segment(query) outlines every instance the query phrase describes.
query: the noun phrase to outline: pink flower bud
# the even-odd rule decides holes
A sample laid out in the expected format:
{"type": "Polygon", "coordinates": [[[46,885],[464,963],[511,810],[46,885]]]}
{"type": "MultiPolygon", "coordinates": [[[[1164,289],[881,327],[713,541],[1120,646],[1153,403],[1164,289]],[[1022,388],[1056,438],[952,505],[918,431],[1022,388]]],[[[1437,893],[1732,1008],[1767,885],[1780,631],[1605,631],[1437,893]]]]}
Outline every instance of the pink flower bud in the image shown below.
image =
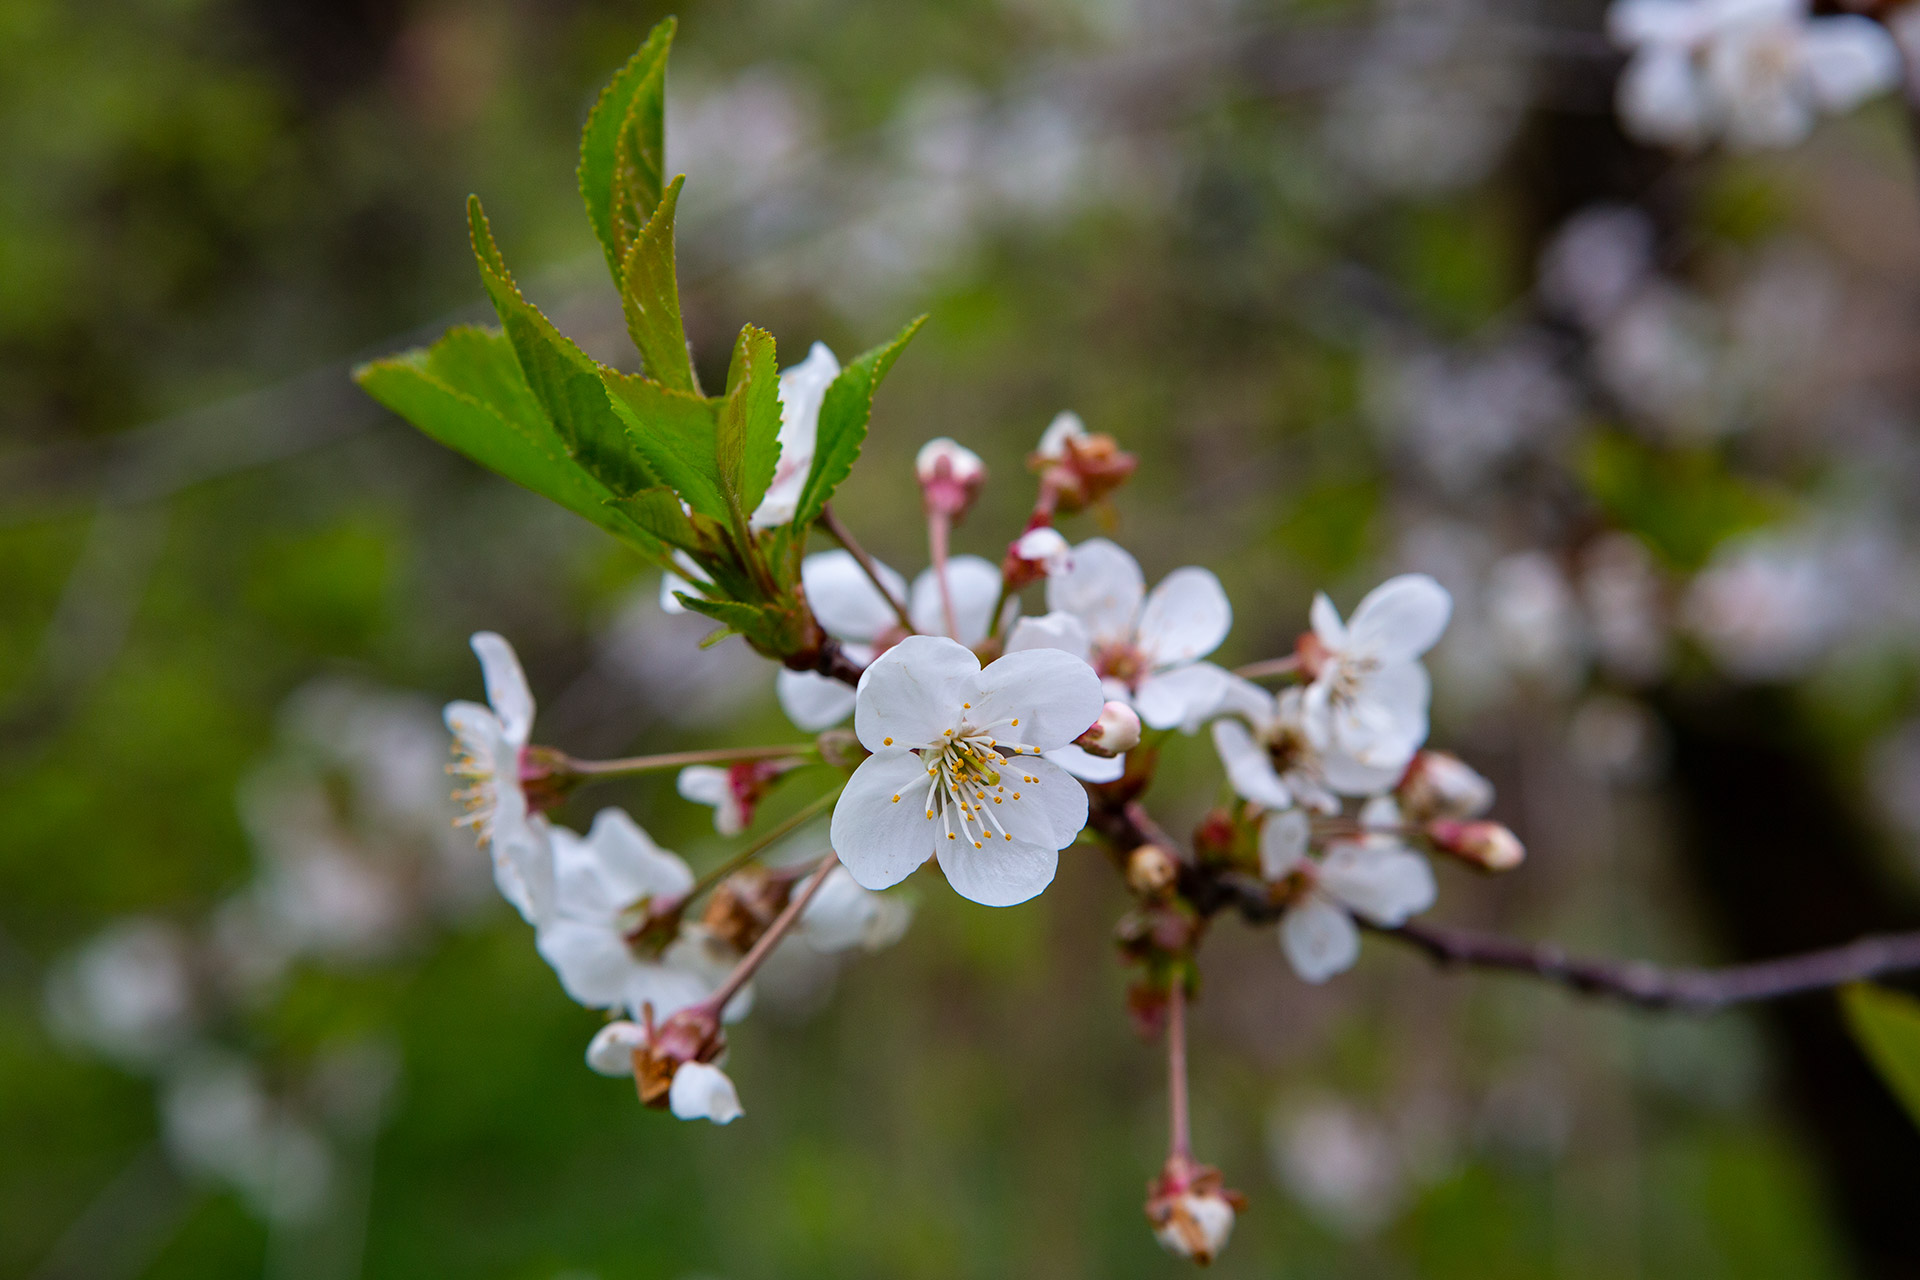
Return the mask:
{"type": "Polygon", "coordinates": [[[1107,757],[1117,756],[1140,744],[1142,729],[1138,715],[1125,702],[1107,701],[1094,725],[1076,739],[1076,744],[1092,754],[1107,757]]]}
{"type": "Polygon", "coordinates": [[[1464,821],[1452,819],[1439,819],[1427,823],[1426,833],[1439,850],[1486,871],[1506,871],[1518,866],[1525,858],[1524,846],[1509,828],[1502,824],[1484,820],[1464,821]]]}
{"type": "Polygon", "coordinates": [[[1458,757],[1446,752],[1424,750],[1417,753],[1396,790],[1403,815],[1415,821],[1442,818],[1475,819],[1493,804],[1494,788],[1490,782],[1458,757]]]}
{"type": "Polygon", "coordinates": [[[943,437],[927,442],[916,455],[915,470],[928,510],[957,518],[967,510],[986,477],[986,468],[979,456],[951,439],[943,437]]]}

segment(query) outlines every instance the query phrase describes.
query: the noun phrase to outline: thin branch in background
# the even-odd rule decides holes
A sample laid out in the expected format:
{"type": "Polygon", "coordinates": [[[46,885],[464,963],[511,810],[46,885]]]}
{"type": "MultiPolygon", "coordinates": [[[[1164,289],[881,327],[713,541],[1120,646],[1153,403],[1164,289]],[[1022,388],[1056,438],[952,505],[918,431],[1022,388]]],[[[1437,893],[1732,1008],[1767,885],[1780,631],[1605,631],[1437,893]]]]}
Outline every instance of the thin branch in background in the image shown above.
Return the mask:
{"type": "Polygon", "coordinates": [[[911,634],[915,629],[905,603],[897,599],[879,574],[877,564],[847,528],[838,519],[830,504],[822,507],[820,523],[839,544],[850,553],[890,607],[903,627],[911,634]]]}

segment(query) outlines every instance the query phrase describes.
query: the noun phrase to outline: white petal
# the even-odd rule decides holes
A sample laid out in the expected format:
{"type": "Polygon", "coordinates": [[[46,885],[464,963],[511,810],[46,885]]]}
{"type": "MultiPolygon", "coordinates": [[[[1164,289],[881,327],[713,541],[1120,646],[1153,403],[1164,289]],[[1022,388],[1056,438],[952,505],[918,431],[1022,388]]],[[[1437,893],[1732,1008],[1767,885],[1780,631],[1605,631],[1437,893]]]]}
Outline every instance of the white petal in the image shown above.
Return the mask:
{"type": "Polygon", "coordinates": [[[744,1114],[732,1082],[720,1069],[705,1063],[689,1062],[681,1065],[676,1071],[669,1089],[669,1106],[672,1114],[681,1120],[706,1119],[718,1125],[728,1124],[744,1114]]]}
{"type": "Polygon", "coordinates": [[[1286,913],[1279,930],[1283,950],[1298,975],[1305,981],[1319,983],[1351,967],[1358,957],[1360,940],[1357,928],[1344,910],[1319,893],[1312,893],[1286,913]]]}
{"type": "Polygon", "coordinates": [[[939,865],[956,893],[982,905],[998,907],[1015,905],[1035,897],[1052,882],[1058,866],[1058,849],[1018,840],[996,841],[979,850],[964,840],[938,842],[939,865]]]}
{"type": "Polygon", "coordinates": [[[1704,35],[1707,6],[1688,0],[1616,0],[1607,13],[1606,22],[1608,35],[1619,45],[1630,47],[1646,44],[1687,45],[1704,35]]]}
{"type": "Polygon", "coordinates": [[[1041,437],[1036,451],[1040,457],[1055,461],[1062,459],[1066,456],[1066,442],[1070,439],[1083,439],[1087,433],[1081,418],[1071,411],[1061,411],[1051,422],[1041,437]]]}
{"type": "MultiPolygon", "coordinates": [[[[673,955],[672,947],[659,963],[637,962],[630,967],[618,1002],[636,1018],[645,1018],[649,1009],[657,1023],[708,998],[717,988],[725,973],[698,972],[667,962],[673,955]]],[[[738,1021],[733,1007],[737,997],[723,1014],[724,1021],[738,1021]]]]}
{"type": "Polygon", "coordinates": [[[1184,732],[1196,732],[1202,722],[1221,710],[1232,678],[1225,670],[1210,663],[1198,662],[1167,671],[1146,676],[1130,701],[1145,724],[1154,729],[1180,728],[1184,732]]]}
{"type": "Polygon", "coordinates": [[[1348,642],[1346,629],[1329,597],[1323,592],[1317,592],[1310,608],[1310,625],[1315,635],[1327,649],[1337,653],[1345,649],[1348,642]]]}
{"type": "Polygon", "coordinates": [[[593,924],[563,917],[539,929],[536,940],[537,951],[553,967],[569,997],[592,1008],[622,1007],[636,961],[618,933],[607,924],[593,924]]]}
{"type": "Polygon", "coordinates": [[[1080,618],[1095,644],[1130,642],[1144,594],[1144,578],[1136,559],[1108,539],[1094,538],[1075,546],[1071,563],[1063,573],[1048,578],[1046,586],[1046,601],[1050,611],[1065,611],[1080,618]]]}
{"type": "Polygon", "coordinates": [[[609,807],[597,813],[585,842],[586,853],[593,859],[602,882],[620,909],[644,897],[663,897],[681,894],[691,888],[695,880],[686,863],[675,854],[661,849],[622,809],[609,807]]]}
{"type": "Polygon", "coordinates": [[[1263,688],[1241,677],[1228,673],[1227,683],[1217,714],[1241,716],[1254,726],[1267,726],[1274,720],[1277,713],[1277,699],[1263,688]]]}
{"type": "Polygon", "coordinates": [[[1816,99],[1827,111],[1848,111],[1867,98],[1890,89],[1899,82],[1900,53],[1888,31],[1877,22],[1859,15],[1846,14],[1813,19],[1805,26],[1802,43],[1805,70],[1816,99]]]}
{"type": "Polygon", "coordinates": [[[1365,673],[1350,685],[1349,696],[1333,700],[1324,681],[1306,690],[1307,730],[1316,747],[1329,756],[1340,754],[1365,767],[1402,770],[1427,737],[1430,681],[1423,667],[1414,662],[1392,662],[1365,673]]]}
{"type": "MultiPolygon", "coordinates": [[[[843,549],[808,555],[802,563],[802,586],[816,618],[828,633],[842,640],[870,642],[887,630],[898,627],[898,617],[855,558],[843,549]]],[[[876,561],[876,572],[897,600],[905,597],[905,583],[895,571],[876,561]]]]}
{"type": "Polygon", "coordinates": [[[720,806],[732,798],[730,770],[713,766],[691,766],[681,769],[675,787],[681,796],[687,800],[711,806],[720,806]]]}
{"type": "Polygon", "coordinates": [[[1043,751],[1068,744],[1091,727],[1100,716],[1106,702],[1099,678],[1090,666],[1072,655],[1057,649],[1033,649],[1005,655],[987,666],[978,677],[981,693],[965,716],[972,725],[996,728],[999,741],[1025,744],[1043,751]]]}
{"type": "MultiPolygon", "coordinates": [[[[993,608],[1000,598],[1002,579],[998,567],[980,556],[950,556],[947,568],[948,587],[951,595],[958,641],[969,646],[977,645],[986,638],[991,628],[993,608]]],[[[914,579],[908,611],[917,630],[925,634],[944,636],[948,631],[938,580],[931,568],[914,579]]]]}
{"type": "Polygon", "coordinates": [[[1213,652],[1223,642],[1231,627],[1232,610],[1219,578],[1206,569],[1188,566],[1174,571],[1161,581],[1147,597],[1136,627],[1136,643],[1155,667],[1167,667],[1193,662],[1213,652]]]}
{"type": "Polygon", "coordinates": [[[1077,746],[1069,744],[1044,752],[1044,758],[1052,761],[1077,778],[1090,783],[1101,784],[1117,781],[1125,774],[1125,755],[1114,757],[1096,756],[1077,746]]]}
{"type": "Polygon", "coordinates": [[[510,644],[495,632],[479,632],[472,637],[471,644],[481,663],[489,702],[501,722],[504,736],[516,746],[524,746],[528,742],[535,711],[534,701],[523,671],[510,644]]]}
{"type": "Polygon", "coordinates": [[[555,871],[549,824],[543,818],[526,814],[524,798],[517,786],[502,788],[496,805],[489,850],[497,888],[530,924],[537,925],[550,918],[556,909],[555,871]]]}
{"type": "Polygon", "coordinates": [[[1006,646],[1006,653],[1042,648],[1058,649],[1071,654],[1084,662],[1090,660],[1091,644],[1085,627],[1075,615],[1062,611],[1055,611],[1036,617],[1022,617],[1013,627],[1006,646]]]}
{"type": "MultiPolygon", "coordinates": [[[[1335,750],[1322,756],[1320,765],[1324,782],[1332,792],[1350,796],[1374,796],[1395,786],[1403,775],[1412,755],[1410,750],[1403,758],[1386,757],[1383,765],[1363,763],[1335,750]]],[[[1337,810],[1339,802],[1330,800],[1322,807],[1330,811],[1337,810]]]]}
{"type": "Polygon", "coordinates": [[[857,768],[834,808],[829,838],[842,863],[861,886],[874,890],[887,888],[906,878],[934,853],[936,821],[927,819],[929,780],[926,768],[912,752],[897,748],[878,751],[857,768]]]}
{"type": "Polygon", "coordinates": [[[644,1030],[639,1024],[622,1020],[607,1024],[595,1034],[586,1052],[586,1061],[590,1068],[599,1074],[616,1077],[632,1075],[634,1070],[631,1056],[634,1050],[644,1048],[647,1043],[644,1030]]]}
{"type": "Polygon", "coordinates": [[[817,732],[841,723],[854,712],[856,698],[855,690],[842,681],[809,671],[804,672],[781,668],[776,673],[776,695],[783,711],[795,726],[807,732],[817,732]]]}
{"type": "Polygon", "coordinates": [[[977,699],[982,675],[976,654],[944,636],[909,636],[872,662],[862,674],[857,690],[855,725],[857,737],[868,750],[876,753],[890,746],[900,748],[920,747],[944,740],[945,731],[957,729],[963,703],[977,699]]]}
{"type": "Polygon", "coordinates": [[[1320,866],[1320,883],[1326,892],[1354,911],[1378,925],[1394,926],[1432,905],[1436,895],[1435,880],[1426,859],[1384,839],[1376,838],[1377,842],[1339,842],[1330,847],[1320,866]]]}
{"type": "Polygon", "coordinates": [[[1645,47],[1628,62],[1616,86],[1616,106],[1627,132],[1644,142],[1684,149],[1696,148],[1705,141],[1708,129],[1708,110],[1701,80],[1686,49],[1663,46],[1645,47]]]}
{"type": "Polygon", "coordinates": [[[1285,809],[1293,803],[1292,795],[1275,770],[1269,753],[1237,719],[1220,719],[1212,725],[1213,740],[1234,791],[1246,799],[1274,809],[1285,809]]]}
{"type": "MultiPolygon", "coordinates": [[[[1016,783],[1009,777],[1001,803],[993,805],[993,815],[1012,838],[1012,844],[1029,843],[1057,850],[1071,844],[1085,826],[1088,808],[1087,792],[1069,772],[1047,760],[1029,757],[1009,764],[1002,772],[1023,768],[1034,781],[1016,783]]],[[[933,841],[936,851],[947,844],[967,845],[965,837],[949,843],[942,837],[933,841]]]]}
{"type": "MultiPolygon", "coordinates": [[[[859,885],[844,866],[836,866],[827,873],[828,879],[812,896],[795,927],[797,932],[817,951],[831,953],[850,949],[862,944],[881,897],[859,885]]],[[[805,894],[813,878],[809,877],[794,888],[796,894],[805,894]]]]}
{"type": "Polygon", "coordinates": [[[1296,808],[1267,814],[1261,825],[1259,835],[1259,856],[1262,877],[1268,880],[1278,880],[1290,873],[1306,856],[1310,835],[1310,819],[1304,810],[1296,808]]]}
{"type": "Polygon", "coordinates": [[[773,479],[751,519],[752,528],[765,528],[790,522],[796,512],[798,500],[808,478],[816,448],[818,415],[827,390],[841,369],[830,348],[816,341],[805,360],[782,371],[778,380],[782,422],[778,435],[780,453],[773,479]]]}
{"type": "Polygon", "coordinates": [[[1424,574],[1406,574],[1388,580],[1364,597],[1348,625],[1348,648],[1354,652],[1367,654],[1386,662],[1406,661],[1419,657],[1438,641],[1450,618],[1452,603],[1450,594],[1431,577],[1424,574]]]}

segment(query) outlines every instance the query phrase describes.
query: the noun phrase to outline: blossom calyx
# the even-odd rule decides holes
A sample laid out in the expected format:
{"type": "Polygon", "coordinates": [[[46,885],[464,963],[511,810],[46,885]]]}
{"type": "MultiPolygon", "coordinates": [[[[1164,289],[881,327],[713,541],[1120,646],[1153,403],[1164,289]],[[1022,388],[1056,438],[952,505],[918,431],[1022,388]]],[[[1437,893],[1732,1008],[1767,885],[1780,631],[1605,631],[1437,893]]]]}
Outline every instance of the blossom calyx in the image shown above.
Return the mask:
{"type": "Polygon", "coordinates": [[[632,1060],[637,1090],[642,1104],[655,1109],[667,1109],[672,1102],[671,1095],[677,1075],[688,1063],[710,1064],[725,1053],[725,1041],[718,1012],[705,1003],[681,1010],[655,1028],[652,1024],[650,1009],[644,1036],[632,1048],[632,1060]]]}
{"type": "Polygon", "coordinates": [[[793,877],[773,874],[758,868],[749,868],[730,875],[715,888],[703,912],[700,923],[717,939],[743,954],[762,936],[790,899],[794,883],[793,877]]]}
{"type": "Polygon", "coordinates": [[[968,509],[986,478],[985,464],[978,455],[949,438],[941,437],[930,441],[921,448],[916,457],[915,470],[928,511],[957,519],[968,509]]]}
{"type": "Polygon", "coordinates": [[[1127,481],[1137,467],[1137,457],[1120,449],[1113,437],[1102,433],[1089,433],[1076,413],[1064,412],[1056,416],[1042,436],[1035,454],[1030,456],[1029,465],[1041,475],[1043,486],[1053,494],[1055,508],[1069,513],[1103,501],[1107,495],[1127,481]]]}
{"type": "Polygon", "coordinates": [[[1224,1187],[1219,1171],[1194,1161],[1191,1157],[1177,1153],[1169,1157],[1159,1177],[1150,1183],[1145,1212],[1159,1243],[1170,1253],[1206,1266],[1225,1250],[1238,1214],[1246,1208],[1245,1196],[1224,1187]]]}
{"type": "Polygon", "coordinates": [[[1139,745],[1142,731],[1139,715],[1128,704],[1118,701],[1106,701],[1096,722],[1075,740],[1076,745],[1096,756],[1115,757],[1139,745]]]}
{"type": "Polygon", "coordinates": [[[519,760],[519,781],[530,814],[547,813],[558,807],[584,779],[584,775],[574,769],[571,758],[558,749],[539,745],[528,745],[521,750],[519,760]]]}
{"type": "Polygon", "coordinates": [[[677,779],[677,790],[683,798],[715,807],[715,829],[724,837],[738,834],[751,824],[758,804],[769,793],[780,776],[804,762],[796,758],[742,761],[726,766],[695,765],[682,769],[677,779]]]}
{"type": "Polygon", "coordinates": [[[1425,832],[1438,850],[1486,871],[1495,872],[1511,870],[1525,859],[1525,846],[1505,824],[1484,820],[1437,819],[1426,824],[1425,832]]]}
{"type": "Polygon", "coordinates": [[[1402,814],[1411,821],[1477,818],[1492,806],[1495,790],[1490,782],[1458,757],[1448,752],[1421,749],[1413,758],[1395,793],[1402,814]]]}

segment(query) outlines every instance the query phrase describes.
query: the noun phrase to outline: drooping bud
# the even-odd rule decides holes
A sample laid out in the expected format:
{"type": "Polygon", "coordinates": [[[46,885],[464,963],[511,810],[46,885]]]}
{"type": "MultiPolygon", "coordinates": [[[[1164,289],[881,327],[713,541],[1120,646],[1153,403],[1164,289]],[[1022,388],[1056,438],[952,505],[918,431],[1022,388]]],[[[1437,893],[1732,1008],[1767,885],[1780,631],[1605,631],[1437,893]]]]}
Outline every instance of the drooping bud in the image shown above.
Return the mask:
{"type": "Polygon", "coordinates": [[[1437,819],[1426,824],[1426,833],[1437,849],[1483,870],[1497,872],[1509,870],[1521,864],[1525,856],[1524,845],[1506,825],[1486,820],[1437,819]]]}
{"type": "Polygon", "coordinates": [[[1491,807],[1494,799],[1494,788],[1490,782],[1458,757],[1443,751],[1423,750],[1416,754],[1399,784],[1396,793],[1402,814],[1411,822],[1446,818],[1463,819],[1477,818],[1491,807]]]}
{"type": "Polygon", "coordinates": [[[791,876],[775,876],[760,868],[751,867],[732,874],[715,887],[700,918],[700,923],[712,937],[743,954],[761,937],[790,899],[794,882],[791,876]]]}
{"type": "Polygon", "coordinates": [[[978,455],[949,438],[941,437],[928,442],[918,452],[915,463],[916,474],[928,510],[957,519],[968,509],[986,477],[985,465],[978,455]]]}
{"type": "Polygon", "coordinates": [[[1156,1237],[1166,1251],[1204,1266],[1210,1264],[1226,1247],[1238,1214],[1247,1204],[1241,1193],[1224,1188],[1220,1173],[1181,1154],[1170,1156],[1159,1177],[1150,1184],[1145,1210],[1156,1237]]]}
{"type": "Polygon", "coordinates": [[[1137,458],[1121,449],[1110,435],[1089,433],[1077,415],[1067,411],[1057,415],[1044,433],[1028,464],[1042,475],[1042,484],[1053,493],[1055,509],[1072,513],[1099,502],[1129,478],[1137,466],[1137,458]]]}
{"type": "MultiPolygon", "coordinates": [[[[724,1055],[725,1041],[717,1012],[704,1003],[681,1010],[658,1026],[652,1025],[651,1006],[646,1007],[647,1019],[641,1036],[631,1049],[632,1068],[640,1101],[652,1109],[666,1109],[671,1105],[670,1095],[679,1072],[689,1063],[710,1063],[724,1055]]],[[[631,1034],[622,1038],[631,1043],[631,1034]]]]}
{"type": "Polygon", "coordinates": [[[1049,576],[1062,572],[1071,562],[1071,548],[1064,536],[1050,526],[1043,525],[1029,529],[1011,543],[1002,564],[1003,579],[1008,590],[1017,590],[1049,576]]]}
{"type": "Polygon", "coordinates": [[[715,829],[723,836],[736,835],[751,824],[758,804],[768,794],[779,777],[802,762],[797,759],[741,761],[726,767],[699,765],[682,768],[677,780],[677,790],[683,798],[715,807],[715,829]]]}
{"type": "Polygon", "coordinates": [[[1094,725],[1076,739],[1075,744],[1092,754],[1104,757],[1117,756],[1137,746],[1140,742],[1142,730],[1138,715],[1127,704],[1117,701],[1107,701],[1094,725]]]}
{"type": "Polygon", "coordinates": [[[1157,898],[1165,895],[1176,883],[1178,876],[1178,864],[1167,851],[1155,844],[1143,844],[1133,850],[1128,856],[1125,869],[1125,879],[1129,890],[1143,897],[1157,898]]]}

